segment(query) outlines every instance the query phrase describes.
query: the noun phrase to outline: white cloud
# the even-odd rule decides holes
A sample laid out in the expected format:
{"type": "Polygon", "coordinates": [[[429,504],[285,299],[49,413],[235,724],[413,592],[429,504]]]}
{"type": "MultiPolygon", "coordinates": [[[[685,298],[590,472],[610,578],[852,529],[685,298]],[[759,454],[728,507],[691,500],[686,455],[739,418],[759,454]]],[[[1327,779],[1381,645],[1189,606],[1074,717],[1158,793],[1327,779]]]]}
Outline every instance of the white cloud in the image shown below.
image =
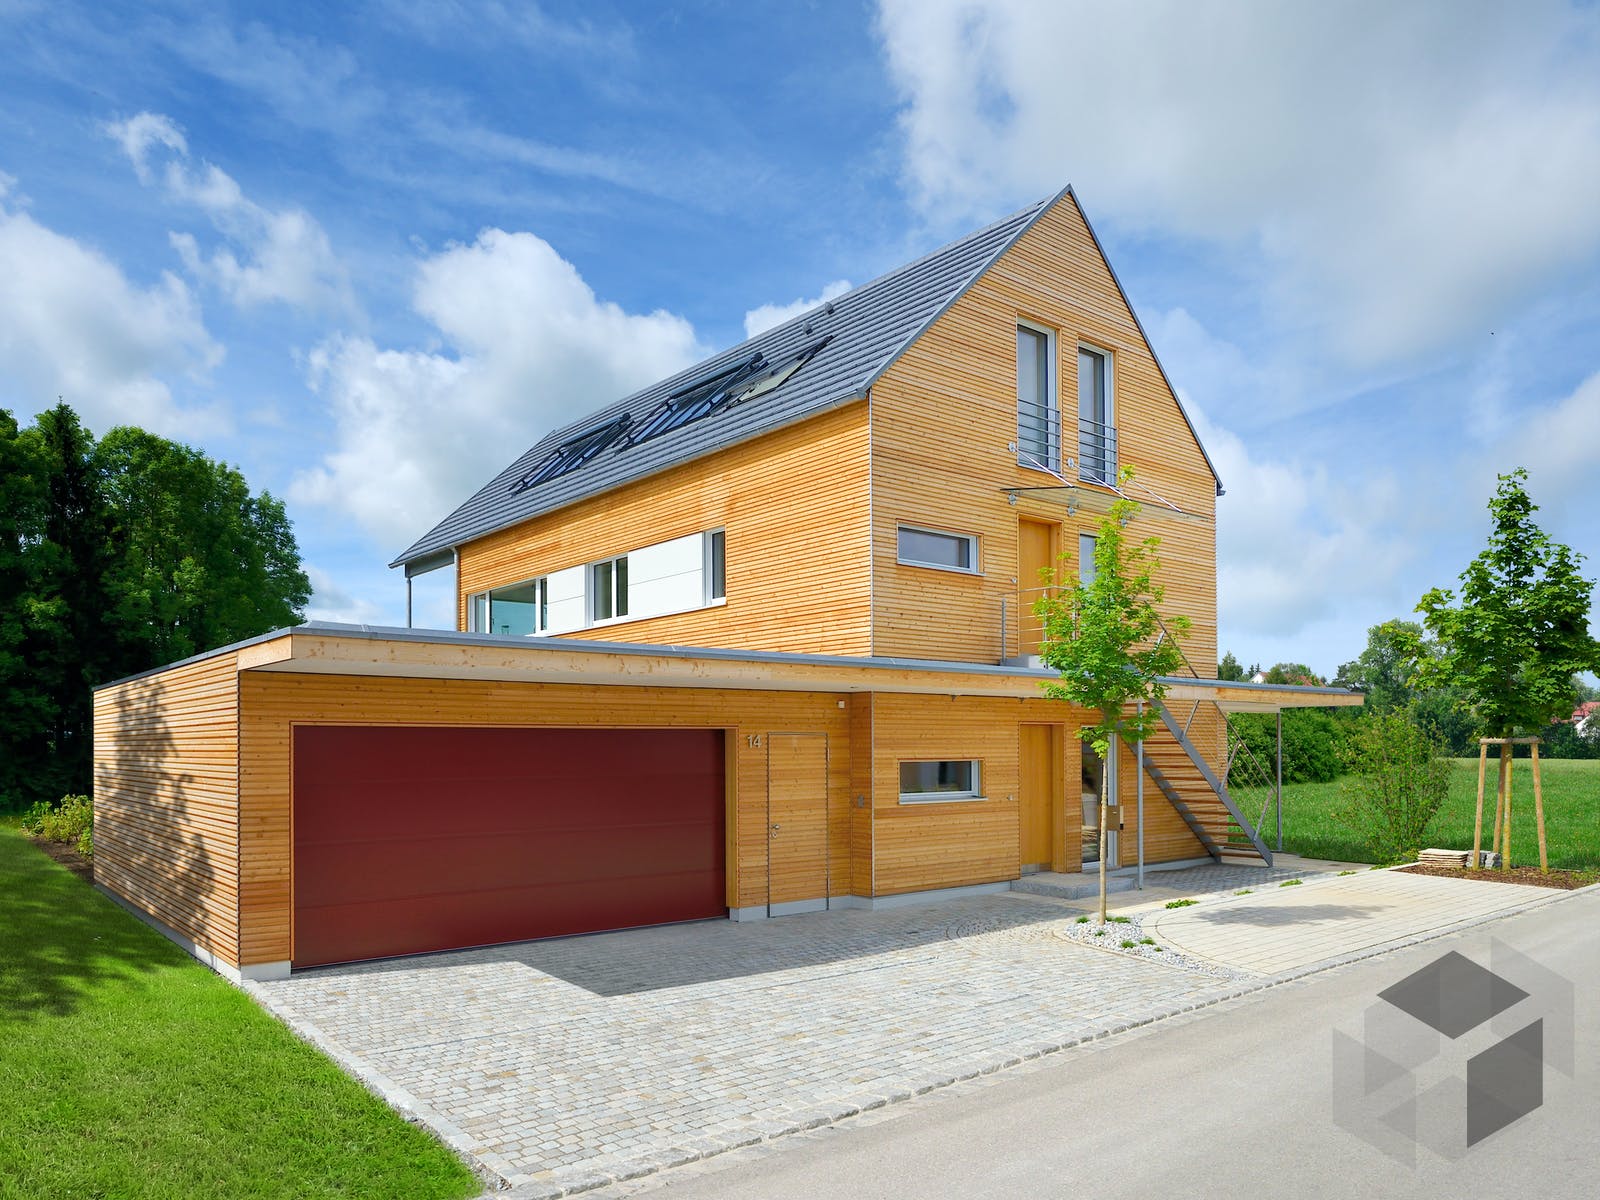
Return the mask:
{"type": "Polygon", "coordinates": [[[753,337],[760,333],[777,326],[850,290],[851,282],[842,279],[826,284],[818,296],[811,299],[797,299],[785,304],[765,304],[746,312],[744,319],[745,337],[753,337]]]}
{"type": "Polygon", "coordinates": [[[1543,507],[1573,515],[1562,523],[1585,532],[1587,540],[1595,544],[1581,547],[1588,554],[1600,553],[1600,472],[1600,372],[1590,375],[1569,395],[1551,406],[1526,413],[1509,439],[1509,453],[1502,462],[1528,467],[1530,493],[1543,507]]]}
{"type": "Polygon", "coordinates": [[[1400,360],[1485,330],[1542,285],[1581,273],[1600,246],[1600,9],[1539,0],[1513,6],[1482,0],[1414,4],[1294,5],[1255,0],[1218,8],[1173,0],[1135,5],[1037,4],[1019,0],[881,0],[879,27],[892,78],[902,92],[907,179],[923,211],[936,220],[972,219],[1075,182],[1096,216],[1237,251],[1254,249],[1271,267],[1271,298],[1286,322],[1326,334],[1349,361],[1367,365],[1400,360]]]}
{"type": "Polygon", "coordinates": [[[193,233],[170,233],[171,243],[190,274],[215,286],[234,303],[244,308],[274,301],[313,311],[353,312],[355,303],[348,275],[320,224],[301,208],[269,209],[249,199],[234,179],[212,163],[192,166],[187,140],[171,120],[162,115],[144,111],[124,121],[108,124],[107,131],[121,146],[142,183],[153,184],[157,177],[155,157],[166,158],[160,180],[171,199],[199,208],[230,246],[219,246],[205,254],[193,233]]]}
{"type": "Polygon", "coordinates": [[[358,624],[381,625],[390,623],[387,609],[379,604],[355,596],[338,584],[329,572],[313,564],[307,564],[305,570],[314,591],[307,608],[307,619],[315,621],[328,621],[358,624]]]}
{"type": "Polygon", "coordinates": [[[1392,518],[1400,498],[1396,481],[1381,476],[1354,486],[1351,479],[1315,462],[1267,461],[1252,456],[1237,436],[1206,421],[1203,410],[1191,404],[1191,415],[1229,490],[1218,502],[1218,604],[1224,642],[1230,645],[1259,645],[1275,636],[1298,634],[1332,617],[1356,601],[1398,601],[1397,574],[1412,556],[1392,518]]]}
{"type": "Polygon", "coordinates": [[[633,315],[597,297],[574,268],[547,243],[530,233],[489,229],[470,245],[456,244],[419,264],[413,307],[433,324],[447,344],[447,350],[385,349],[362,337],[335,337],[320,345],[310,358],[310,381],[333,413],[336,445],[320,464],[296,478],[289,493],[296,500],[338,508],[399,551],[546,432],[690,363],[703,353],[687,320],[664,311],[633,315]]]}
{"type": "Polygon", "coordinates": [[[223,352],[206,331],[197,304],[182,280],[167,272],[150,288],[131,283],[118,266],[95,249],[45,227],[27,214],[0,207],[0,347],[0,378],[6,381],[5,390],[23,398],[24,408],[43,409],[60,397],[68,402],[97,434],[116,424],[137,424],[153,431],[190,440],[225,426],[223,415],[213,409],[181,409],[174,400],[167,378],[202,375],[221,362],[223,352]]]}

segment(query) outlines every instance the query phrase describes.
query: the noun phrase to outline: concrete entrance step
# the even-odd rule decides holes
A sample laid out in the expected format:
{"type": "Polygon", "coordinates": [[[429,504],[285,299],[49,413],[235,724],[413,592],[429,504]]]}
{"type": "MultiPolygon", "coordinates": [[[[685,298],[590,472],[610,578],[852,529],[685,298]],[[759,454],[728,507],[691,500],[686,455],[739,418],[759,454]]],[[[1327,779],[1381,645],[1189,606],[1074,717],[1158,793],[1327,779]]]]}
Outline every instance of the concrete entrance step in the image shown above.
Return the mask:
{"type": "MultiPolygon", "coordinates": [[[[1099,896],[1099,876],[1097,872],[1063,873],[1039,872],[1025,875],[1011,883],[1012,890],[1032,894],[1068,899],[1081,899],[1099,896]]],[[[1136,880],[1132,875],[1110,874],[1107,879],[1107,894],[1134,890],[1136,880]]]]}

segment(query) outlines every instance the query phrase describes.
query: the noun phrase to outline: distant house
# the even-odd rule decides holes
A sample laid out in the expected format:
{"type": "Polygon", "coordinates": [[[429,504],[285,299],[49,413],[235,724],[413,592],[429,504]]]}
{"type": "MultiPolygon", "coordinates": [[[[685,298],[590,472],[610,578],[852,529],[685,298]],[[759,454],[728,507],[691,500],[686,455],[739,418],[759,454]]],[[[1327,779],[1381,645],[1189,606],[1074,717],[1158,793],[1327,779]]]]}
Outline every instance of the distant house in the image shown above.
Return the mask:
{"type": "Polygon", "coordinates": [[[1102,765],[1076,736],[1086,714],[1041,696],[1040,625],[1031,612],[1046,568],[1082,569],[1123,464],[1133,464],[1147,530],[1162,535],[1168,612],[1191,618],[1190,662],[1216,663],[1216,473],[1075,197],[1068,189],[544,437],[395,559],[408,576],[455,568],[458,632],[313,625],[286,630],[96,692],[97,878],[222,970],[263,977],[297,966],[705,917],[746,919],[1006,887],[1031,870],[1076,871],[1098,851],[1097,783],[1109,771],[1116,814],[1108,835],[1111,866],[1272,855],[1228,791],[1221,709],[1360,702],[1346,691],[1177,678],[1141,785],[1131,754],[1102,765]]]}
{"type": "Polygon", "coordinates": [[[1570,718],[1578,734],[1585,738],[1600,738],[1600,701],[1587,701],[1577,707],[1570,718]]]}

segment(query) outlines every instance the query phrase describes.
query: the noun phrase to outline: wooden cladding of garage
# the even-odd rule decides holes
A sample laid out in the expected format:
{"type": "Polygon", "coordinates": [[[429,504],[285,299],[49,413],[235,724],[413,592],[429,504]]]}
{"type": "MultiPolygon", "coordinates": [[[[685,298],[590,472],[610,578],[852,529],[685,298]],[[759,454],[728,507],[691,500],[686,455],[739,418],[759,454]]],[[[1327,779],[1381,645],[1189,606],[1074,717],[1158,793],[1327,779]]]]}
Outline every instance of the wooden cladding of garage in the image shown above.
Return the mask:
{"type": "MultiPolygon", "coordinates": [[[[850,895],[869,897],[1014,879],[1027,837],[1035,848],[1043,837],[1038,808],[1024,822],[1018,803],[1047,783],[1049,859],[1030,848],[1031,860],[1075,867],[1074,782],[1080,775],[1077,713],[1053,700],[915,694],[766,691],[687,687],[596,686],[237,669],[246,652],[223,654],[96,693],[97,869],[105,885],[227,963],[250,965],[295,960],[295,913],[309,902],[296,881],[297,730],[333,727],[389,731],[390,744],[405,744],[404,731],[546,729],[715,731],[723,753],[723,901],[729,908],[756,909],[850,895]],[[900,763],[933,758],[979,762],[983,796],[936,804],[900,803],[900,763]],[[1020,748],[1026,740],[1036,758],[1025,781],[1020,748]]],[[[1149,862],[1194,857],[1200,850],[1180,818],[1153,788],[1146,788],[1146,843],[1149,862]]],[[[469,769],[453,754],[427,768],[440,783],[436,836],[448,839],[469,769]]],[[[1132,860],[1134,771],[1128,761],[1122,783],[1127,822],[1122,861],[1132,860]]],[[[584,763],[598,788],[619,773],[607,755],[584,763]]],[[[363,808],[375,841],[385,839],[383,805],[363,808]]],[[[321,804],[342,804],[340,788],[315,783],[321,804]]]]}
{"type": "Polygon", "coordinates": [[[94,704],[95,824],[95,880],[226,962],[238,963],[240,905],[238,796],[239,792],[237,655],[226,653],[134,680],[97,693],[94,704]]]}

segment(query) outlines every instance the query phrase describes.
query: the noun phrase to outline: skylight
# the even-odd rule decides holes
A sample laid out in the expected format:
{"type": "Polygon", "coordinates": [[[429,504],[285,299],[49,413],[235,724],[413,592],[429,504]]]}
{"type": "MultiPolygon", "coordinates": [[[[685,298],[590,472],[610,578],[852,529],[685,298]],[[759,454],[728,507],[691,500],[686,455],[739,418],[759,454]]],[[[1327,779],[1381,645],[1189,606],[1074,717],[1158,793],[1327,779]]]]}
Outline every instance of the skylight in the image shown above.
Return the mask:
{"type": "Polygon", "coordinates": [[[744,361],[705,378],[669,396],[629,435],[626,445],[635,445],[776,389],[791,377],[831,340],[831,335],[772,363],[759,352],[744,361]]]}
{"type": "Polygon", "coordinates": [[[624,415],[563,442],[513,487],[513,494],[518,493],[575,470],[623,436],[632,424],[631,416],[624,415]]]}

